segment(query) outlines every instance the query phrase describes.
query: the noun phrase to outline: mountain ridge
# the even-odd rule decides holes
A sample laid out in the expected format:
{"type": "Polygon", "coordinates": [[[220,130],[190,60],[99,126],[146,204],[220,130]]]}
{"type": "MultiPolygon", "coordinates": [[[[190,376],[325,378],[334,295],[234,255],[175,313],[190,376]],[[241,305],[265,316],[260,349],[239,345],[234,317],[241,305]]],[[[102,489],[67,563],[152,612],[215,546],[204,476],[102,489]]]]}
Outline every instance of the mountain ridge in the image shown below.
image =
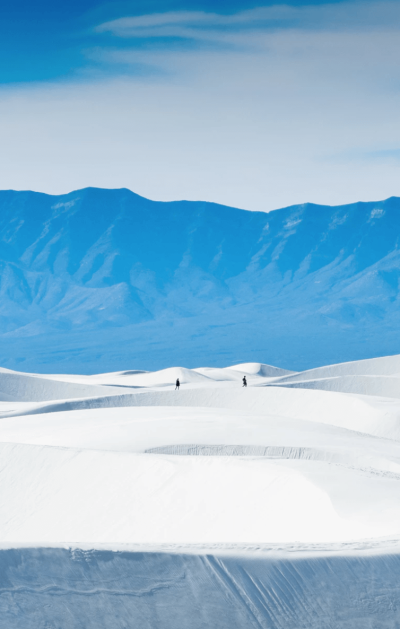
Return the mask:
{"type": "Polygon", "coordinates": [[[265,213],[248,211],[212,203],[187,201],[161,202],[148,200],[124,188],[116,190],[86,188],[63,195],[30,192],[0,191],[0,362],[10,368],[44,371],[77,370],[89,371],[131,368],[160,368],[176,362],[190,366],[239,362],[266,362],[296,370],[325,364],[400,352],[397,336],[399,277],[400,198],[392,197],[384,201],[328,206],[307,203],[265,213]]]}

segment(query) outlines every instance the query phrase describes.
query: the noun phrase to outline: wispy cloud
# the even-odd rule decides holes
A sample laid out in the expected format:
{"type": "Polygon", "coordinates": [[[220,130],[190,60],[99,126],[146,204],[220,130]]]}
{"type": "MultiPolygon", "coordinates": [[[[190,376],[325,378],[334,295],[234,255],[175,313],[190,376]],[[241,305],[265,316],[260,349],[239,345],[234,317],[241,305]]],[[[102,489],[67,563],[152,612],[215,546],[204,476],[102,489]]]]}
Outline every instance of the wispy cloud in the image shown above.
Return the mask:
{"type": "Polygon", "coordinates": [[[369,160],[378,161],[391,162],[395,161],[400,163],[400,148],[398,149],[392,149],[376,150],[364,153],[362,158],[369,160]]]}
{"type": "MultiPolygon", "coordinates": [[[[345,151],[331,154],[331,152],[322,156],[320,158],[329,163],[336,164],[347,164],[354,163],[363,164],[388,165],[395,166],[400,164],[400,148],[380,148],[378,147],[371,149],[371,147],[366,146],[362,148],[358,147],[345,151]]],[[[379,145],[379,138],[375,144],[379,145]]]]}
{"type": "Polygon", "coordinates": [[[109,33],[122,38],[141,38],[180,37],[189,39],[214,38],[218,35],[253,30],[280,30],[285,29],[328,30],[358,30],[396,29],[400,28],[400,6],[398,2],[389,1],[387,2],[352,2],[296,7],[280,4],[270,7],[262,7],[230,15],[193,11],[168,12],[121,18],[98,25],[95,30],[98,33],[109,33]]]}

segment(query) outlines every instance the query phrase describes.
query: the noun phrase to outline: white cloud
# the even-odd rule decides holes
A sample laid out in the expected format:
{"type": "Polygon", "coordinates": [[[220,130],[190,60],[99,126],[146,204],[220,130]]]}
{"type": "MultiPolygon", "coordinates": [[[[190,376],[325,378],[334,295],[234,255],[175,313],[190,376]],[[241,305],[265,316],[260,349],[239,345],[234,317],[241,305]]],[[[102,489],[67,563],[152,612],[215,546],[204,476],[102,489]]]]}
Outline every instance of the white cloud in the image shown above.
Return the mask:
{"type": "Polygon", "coordinates": [[[352,2],[295,7],[281,4],[269,7],[262,7],[229,15],[192,11],[184,11],[160,13],[131,17],[124,17],[98,25],[95,30],[100,33],[108,32],[118,37],[131,38],[171,37],[208,38],[229,33],[256,29],[261,30],[282,30],[288,28],[306,30],[359,30],[398,29],[400,25],[400,4],[391,0],[380,2],[352,2]]]}
{"type": "Polygon", "coordinates": [[[180,12],[173,12],[145,15],[134,17],[124,17],[99,25],[95,30],[98,32],[111,32],[119,36],[130,36],[141,29],[147,29],[157,27],[169,26],[174,25],[199,23],[204,24],[209,24],[215,21],[219,16],[203,12],[196,12],[182,11],[180,12]]]}

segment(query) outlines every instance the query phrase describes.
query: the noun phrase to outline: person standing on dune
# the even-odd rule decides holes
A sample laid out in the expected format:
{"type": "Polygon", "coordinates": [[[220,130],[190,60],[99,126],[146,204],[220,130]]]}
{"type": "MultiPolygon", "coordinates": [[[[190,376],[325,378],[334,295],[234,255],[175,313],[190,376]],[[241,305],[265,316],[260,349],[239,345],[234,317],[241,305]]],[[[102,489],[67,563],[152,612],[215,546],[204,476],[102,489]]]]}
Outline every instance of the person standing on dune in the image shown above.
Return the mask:
{"type": "Polygon", "coordinates": [[[245,375],[242,380],[243,382],[243,387],[247,387],[247,380],[245,375]]]}
{"type": "Polygon", "coordinates": [[[179,389],[177,390],[179,390],[180,386],[180,381],[178,377],[176,381],[176,386],[175,390],[179,389]]]}

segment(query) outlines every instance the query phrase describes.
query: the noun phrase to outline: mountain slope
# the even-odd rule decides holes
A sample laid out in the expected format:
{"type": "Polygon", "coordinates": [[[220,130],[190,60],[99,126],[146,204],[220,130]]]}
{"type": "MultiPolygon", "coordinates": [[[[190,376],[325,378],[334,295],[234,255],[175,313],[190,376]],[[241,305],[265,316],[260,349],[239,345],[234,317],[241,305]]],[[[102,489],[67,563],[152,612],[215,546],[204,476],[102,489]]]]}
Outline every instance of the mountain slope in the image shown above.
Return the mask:
{"type": "Polygon", "coordinates": [[[400,352],[398,335],[400,258],[398,247],[400,231],[400,199],[392,198],[380,203],[362,203],[336,207],[302,204],[267,214],[250,212],[202,202],[153,203],[127,190],[86,189],[57,197],[31,192],[0,191],[0,362],[6,367],[35,371],[102,371],[140,367],[149,369],[180,363],[193,368],[201,363],[219,365],[242,361],[266,362],[297,370],[324,364],[400,352]]]}

